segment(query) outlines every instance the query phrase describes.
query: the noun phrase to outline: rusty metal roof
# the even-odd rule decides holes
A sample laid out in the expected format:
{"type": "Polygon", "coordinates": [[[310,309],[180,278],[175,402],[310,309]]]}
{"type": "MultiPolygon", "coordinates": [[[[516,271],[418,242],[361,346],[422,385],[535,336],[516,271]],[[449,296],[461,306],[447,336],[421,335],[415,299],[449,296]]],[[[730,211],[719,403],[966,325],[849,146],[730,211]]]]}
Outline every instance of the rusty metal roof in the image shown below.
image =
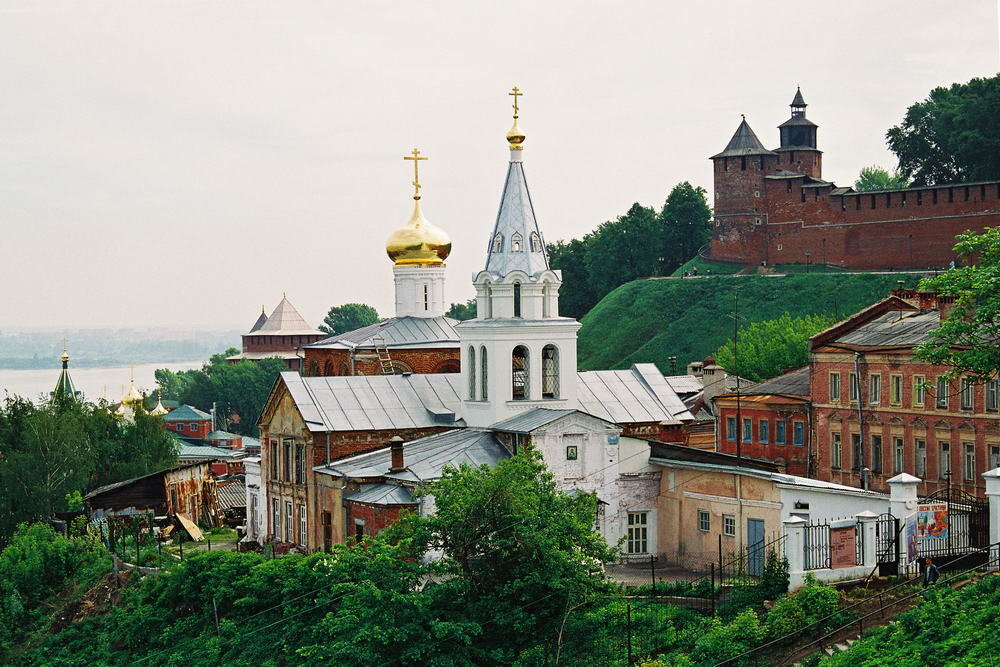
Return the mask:
{"type": "Polygon", "coordinates": [[[914,346],[929,340],[929,332],[940,328],[940,316],[937,310],[920,311],[890,310],[870,321],[860,325],[836,338],[833,342],[848,345],[875,347],[898,346],[914,346]]]}
{"type": "Polygon", "coordinates": [[[772,379],[766,380],[753,386],[745,391],[746,396],[759,395],[780,394],[806,397],[810,396],[810,371],[809,366],[804,366],[772,379]]]}

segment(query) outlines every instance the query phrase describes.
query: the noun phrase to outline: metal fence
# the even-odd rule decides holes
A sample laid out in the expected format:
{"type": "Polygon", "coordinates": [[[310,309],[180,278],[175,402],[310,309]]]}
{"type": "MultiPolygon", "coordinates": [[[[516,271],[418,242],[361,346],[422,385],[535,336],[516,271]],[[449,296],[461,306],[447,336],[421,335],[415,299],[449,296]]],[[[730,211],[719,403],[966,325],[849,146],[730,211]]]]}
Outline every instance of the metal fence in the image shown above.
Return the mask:
{"type": "Polygon", "coordinates": [[[830,525],[826,523],[811,523],[804,526],[804,569],[809,570],[829,568],[831,564],[830,535],[830,525]]]}

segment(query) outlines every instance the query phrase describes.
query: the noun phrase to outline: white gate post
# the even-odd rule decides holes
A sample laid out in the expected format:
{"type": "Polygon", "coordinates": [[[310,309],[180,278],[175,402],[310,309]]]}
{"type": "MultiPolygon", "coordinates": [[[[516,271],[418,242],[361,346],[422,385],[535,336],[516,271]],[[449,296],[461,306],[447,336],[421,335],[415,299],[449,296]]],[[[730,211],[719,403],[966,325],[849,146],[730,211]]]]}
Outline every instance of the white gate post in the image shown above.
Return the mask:
{"type": "Polygon", "coordinates": [[[917,486],[922,480],[912,475],[906,473],[902,473],[887,480],[890,488],[890,505],[889,510],[899,523],[897,542],[899,570],[900,574],[906,571],[909,563],[905,529],[907,518],[915,512],[918,499],[917,486]]]}
{"type": "Polygon", "coordinates": [[[989,534],[990,544],[994,545],[991,549],[990,556],[995,568],[997,567],[996,562],[1000,555],[998,551],[997,543],[1000,542],[1000,468],[996,468],[983,474],[986,481],[986,494],[988,498],[989,506],[989,534]]]}
{"type": "Polygon", "coordinates": [[[784,548],[789,570],[789,591],[795,591],[804,584],[805,574],[804,533],[806,522],[802,517],[792,516],[782,521],[784,534],[784,548]]]}
{"type": "Polygon", "coordinates": [[[876,523],[877,515],[873,512],[866,510],[855,515],[856,520],[861,524],[860,529],[861,535],[858,535],[858,539],[862,539],[862,565],[869,569],[874,569],[877,561],[876,544],[876,523]]]}

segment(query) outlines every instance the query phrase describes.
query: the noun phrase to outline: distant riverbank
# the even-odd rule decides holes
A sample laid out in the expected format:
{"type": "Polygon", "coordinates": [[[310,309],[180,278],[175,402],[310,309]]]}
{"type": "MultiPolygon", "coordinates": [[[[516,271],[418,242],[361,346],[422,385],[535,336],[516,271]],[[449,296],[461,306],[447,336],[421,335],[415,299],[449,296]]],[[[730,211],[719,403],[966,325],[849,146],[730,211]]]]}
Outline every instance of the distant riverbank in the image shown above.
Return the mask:
{"type": "MultiPolygon", "coordinates": [[[[94,401],[104,398],[112,402],[116,401],[121,397],[123,390],[129,384],[130,368],[122,365],[93,367],[89,368],[75,367],[71,361],[70,372],[77,389],[84,392],[85,399],[94,401]]],[[[42,369],[0,369],[0,398],[7,394],[33,399],[48,395],[56,383],[60,370],[59,361],[42,369]]],[[[174,371],[188,370],[201,368],[203,361],[185,361],[183,362],[158,362],[136,365],[133,369],[136,385],[140,391],[152,391],[155,386],[154,370],[161,368],[167,368],[174,371]]]]}

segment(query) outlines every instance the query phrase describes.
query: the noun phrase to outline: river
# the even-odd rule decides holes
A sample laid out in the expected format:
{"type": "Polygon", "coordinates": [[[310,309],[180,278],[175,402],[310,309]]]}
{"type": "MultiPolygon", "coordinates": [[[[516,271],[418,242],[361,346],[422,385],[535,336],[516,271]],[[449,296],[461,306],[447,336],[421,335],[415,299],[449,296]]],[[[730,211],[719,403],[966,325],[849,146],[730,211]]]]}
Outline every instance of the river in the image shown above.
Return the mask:
{"type": "MultiPolygon", "coordinates": [[[[112,402],[116,402],[129,382],[130,370],[128,366],[80,368],[73,368],[70,361],[70,374],[78,390],[83,392],[86,399],[94,401],[105,398],[112,402]]],[[[48,395],[55,386],[60,371],[58,360],[52,369],[12,370],[0,369],[0,398],[4,397],[7,393],[33,399],[48,395]]],[[[189,362],[165,362],[135,365],[133,370],[137,388],[141,391],[151,391],[155,386],[154,371],[159,368],[166,368],[176,371],[202,368],[203,361],[191,361],[189,362]]]]}

